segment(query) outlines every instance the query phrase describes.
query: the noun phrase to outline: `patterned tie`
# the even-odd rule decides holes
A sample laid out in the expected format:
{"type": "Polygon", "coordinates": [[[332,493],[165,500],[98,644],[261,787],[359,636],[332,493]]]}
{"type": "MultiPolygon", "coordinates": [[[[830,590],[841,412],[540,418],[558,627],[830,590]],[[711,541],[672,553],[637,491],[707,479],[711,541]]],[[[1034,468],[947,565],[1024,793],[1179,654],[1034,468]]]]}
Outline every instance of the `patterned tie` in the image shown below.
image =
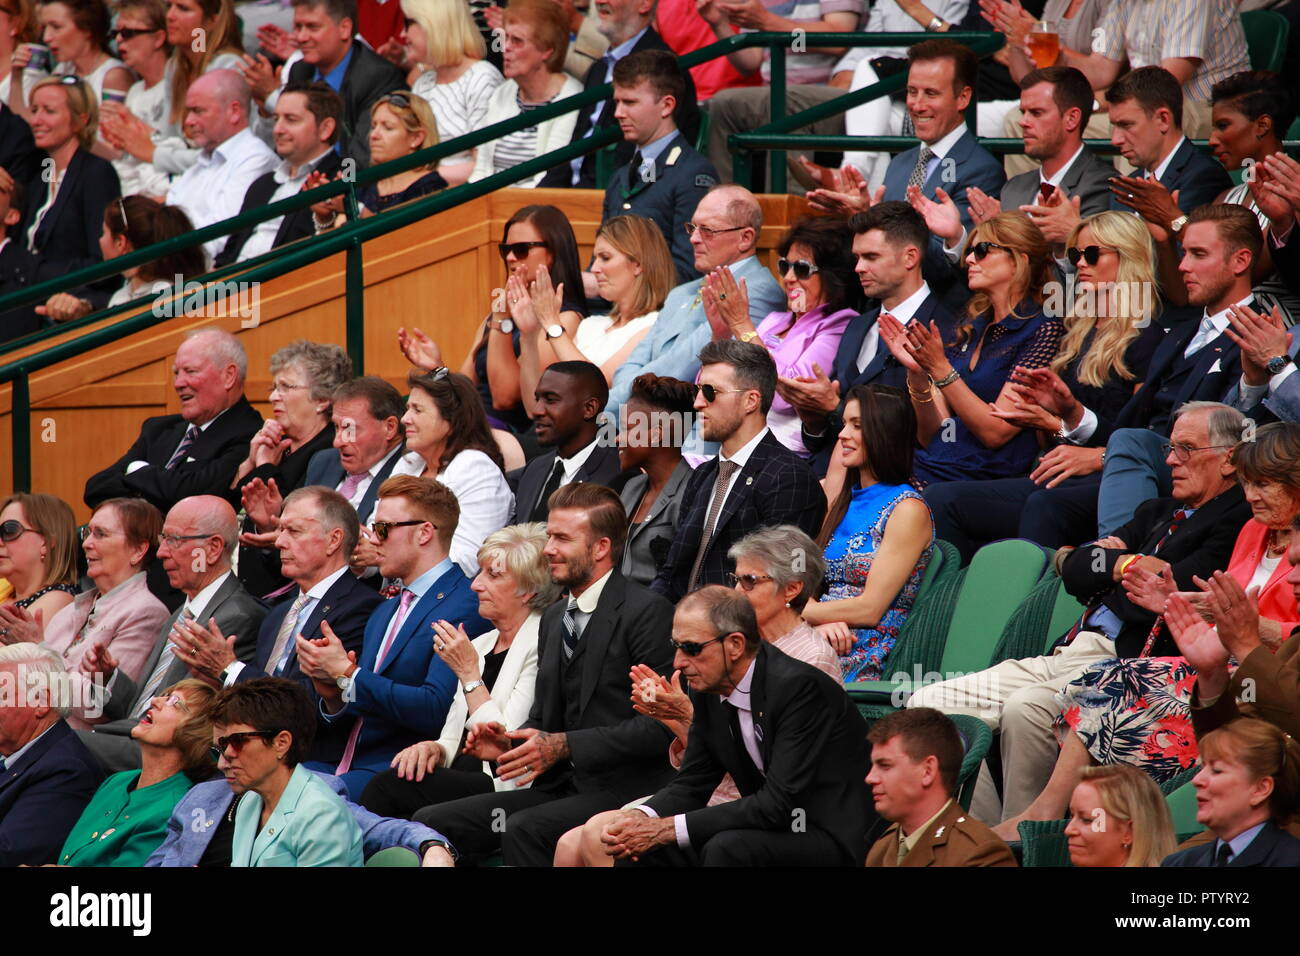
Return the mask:
{"type": "Polygon", "coordinates": [[[923,187],[926,180],[926,168],[930,160],[934,158],[936,154],[928,146],[922,145],[917,162],[908,180],[908,186],[923,187]]]}
{"type": "Polygon", "coordinates": [[[539,521],[546,522],[549,512],[549,499],[551,495],[560,485],[564,472],[564,465],[562,460],[557,456],[551,475],[543,488],[528,520],[535,522],[539,521]]]}
{"type": "MultiPolygon", "coordinates": [[[[141,691],[137,698],[137,703],[131,717],[137,720],[142,717],[151,704],[152,699],[161,688],[164,677],[174,662],[174,646],[170,639],[164,638],[165,642],[156,666],[143,686],[141,691]]],[[[181,618],[185,620],[194,620],[195,616],[187,605],[182,611],[181,618]]]]}
{"type": "MultiPolygon", "coordinates": [[[[1165,533],[1153,549],[1152,554],[1158,554],[1161,548],[1175,532],[1183,521],[1189,516],[1190,512],[1186,509],[1180,508],[1173,515],[1169,526],[1165,533]]],[[[1144,658],[1149,656],[1165,624],[1164,615],[1162,614],[1157,616],[1139,656],[1144,658]]]]}
{"type": "Polygon", "coordinates": [[[915,135],[914,125],[909,112],[905,111],[903,117],[900,135],[909,137],[915,135]]]}
{"type": "Polygon", "coordinates": [[[1217,336],[1218,332],[1209,316],[1204,315],[1196,333],[1185,349],[1183,358],[1188,359],[1195,354],[1217,336]]]}
{"type": "Polygon", "coordinates": [[[356,492],[363,480],[369,477],[369,472],[363,472],[358,474],[348,474],[337,490],[342,496],[350,501],[356,492]]]}
{"type": "MultiPolygon", "coordinates": [[[[377,653],[374,669],[377,672],[400,629],[415,596],[411,590],[403,589],[399,605],[387,634],[377,653]]],[[[335,771],[338,776],[349,772],[354,759],[359,738],[365,717],[358,717],[354,723],[339,764],[335,771]]]]}
{"type": "Polygon", "coordinates": [[[700,545],[688,581],[688,592],[696,588],[705,555],[710,544],[720,512],[726,497],[731,477],[739,467],[735,462],[719,458],[719,472],[706,520],[701,536],[700,545]]]}
{"type": "Polygon", "coordinates": [[[274,676],[279,676],[283,668],[281,659],[286,656],[286,649],[290,640],[294,635],[299,614],[308,600],[308,593],[300,591],[299,595],[294,601],[280,627],[270,655],[265,664],[266,669],[274,676]]]}
{"type": "Polygon", "coordinates": [[[566,659],[571,659],[575,651],[580,637],[575,614],[578,609],[578,599],[570,595],[564,615],[563,622],[565,628],[564,647],[566,659]]]}
{"type": "Polygon", "coordinates": [[[165,470],[171,470],[184,459],[188,451],[193,444],[199,433],[199,429],[195,425],[190,425],[187,429],[180,443],[168,461],[165,466],[165,470]]]}

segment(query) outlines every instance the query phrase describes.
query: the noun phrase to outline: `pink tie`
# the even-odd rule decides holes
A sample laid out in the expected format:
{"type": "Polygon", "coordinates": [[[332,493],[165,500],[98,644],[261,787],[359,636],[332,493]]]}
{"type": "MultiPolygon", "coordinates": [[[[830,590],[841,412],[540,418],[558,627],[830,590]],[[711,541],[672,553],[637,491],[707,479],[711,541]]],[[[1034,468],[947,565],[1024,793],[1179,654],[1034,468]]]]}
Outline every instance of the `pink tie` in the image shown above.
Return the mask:
{"type": "MultiPolygon", "coordinates": [[[[404,588],[392,623],[377,653],[374,671],[378,671],[395,637],[399,630],[414,598],[414,592],[404,588]]],[[[340,762],[336,770],[336,775],[342,775],[348,772],[354,757],[364,719],[359,717],[354,724],[340,762]]]]}
{"type": "Polygon", "coordinates": [[[363,480],[370,476],[368,472],[363,472],[355,475],[351,474],[347,475],[338,490],[343,497],[350,500],[357,490],[363,480]]]}

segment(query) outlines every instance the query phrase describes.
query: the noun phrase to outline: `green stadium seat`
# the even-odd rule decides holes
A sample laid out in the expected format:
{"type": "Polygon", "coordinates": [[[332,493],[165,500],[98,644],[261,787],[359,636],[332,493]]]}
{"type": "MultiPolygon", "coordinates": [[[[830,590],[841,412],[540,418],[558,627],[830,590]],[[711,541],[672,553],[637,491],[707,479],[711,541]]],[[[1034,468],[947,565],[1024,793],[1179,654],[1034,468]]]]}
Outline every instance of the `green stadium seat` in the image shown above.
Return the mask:
{"type": "Polygon", "coordinates": [[[1022,849],[1021,865],[1025,867],[1054,867],[1071,866],[1068,848],[1068,840],[1063,832],[1068,822],[1064,819],[1046,821],[1022,821],[1018,826],[1022,849]]]}
{"type": "Polygon", "coordinates": [[[974,716],[955,714],[948,714],[949,718],[956,724],[963,741],[964,754],[959,775],[957,797],[963,809],[969,811],[979,770],[991,746],[993,737],[992,732],[984,722],[974,716]]]}
{"type": "Polygon", "coordinates": [[[1180,844],[1206,828],[1196,818],[1196,794],[1193,784],[1189,781],[1166,794],[1165,798],[1172,818],[1176,842],[1180,844]]]}
{"type": "Polygon", "coordinates": [[[1241,13],[1241,20],[1246,39],[1252,70],[1280,71],[1285,61],[1289,32],[1289,21],[1282,14],[1269,10],[1258,10],[1241,13]]]}
{"type": "Polygon", "coordinates": [[[390,847],[373,854],[365,863],[366,867],[406,867],[419,868],[420,860],[416,853],[404,847],[390,847]]]}

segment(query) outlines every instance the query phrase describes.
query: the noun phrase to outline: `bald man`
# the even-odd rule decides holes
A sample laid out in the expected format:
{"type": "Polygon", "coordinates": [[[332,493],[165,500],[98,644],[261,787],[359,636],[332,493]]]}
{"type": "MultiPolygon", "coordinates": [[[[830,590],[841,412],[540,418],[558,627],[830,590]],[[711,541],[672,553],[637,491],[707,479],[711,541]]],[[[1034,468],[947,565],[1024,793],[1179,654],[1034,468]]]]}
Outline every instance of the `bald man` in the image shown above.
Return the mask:
{"type": "Polygon", "coordinates": [[[220,497],[205,495],[182,499],[167,513],[157,555],[171,585],[186,596],[182,607],[166,622],[138,682],[121,670],[107,649],[92,648],[87,657],[88,665],[103,676],[109,696],[104,708],[106,721],[90,731],[77,732],[109,773],[140,768],[139,744],[130,737],[130,730],[146,712],[153,697],[177,681],[192,676],[189,668],[190,646],[183,643],[183,632],[176,627],[179,619],[193,617],[205,624],[215,617],[222,634],[228,635],[238,659],[249,662],[255,652],[258,630],[268,609],[244,589],[231,570],[231,558],[238,541],[238,522],[232,506],[220,497]]]}
{"type": "MultiPolygon", "coordinates": [[[[194,165],[174,181],[166,196],[166,204],[180,206],[186,213],[196,229],[233,217],[239,213],[245,195],[254,180],[274,169],[280,161],[275,153],[249,129],[250,90],[240,72],[226,69],[204,73],[190,86],[186,96],[183,132],[201,151],[194,165]]],[[[213,259],[225,244],[226,237],[220,237],[203,244],[213,259]]]]}
{"type": "MultiPolygon", "coordinates": [[[[770,312],[787,309],[785,293],[771,273],[756,257],[756,246],[763,220],[761,208],[755,196],[743,187],[728,184],[713,186],[700,201],[688,225],[695,269],[706,275],[726,265],[737,281],[746,280],[750,320],[757,326],[770,312]]],[[[715,335],[706,318],[700,295],[703,278],[680,284],[670,292],[656,322],[614,377],[606,410],[615,417],[629,396],[634,378],[646,372],[693,382],[700,368],[698,353],[715,335]]]]}

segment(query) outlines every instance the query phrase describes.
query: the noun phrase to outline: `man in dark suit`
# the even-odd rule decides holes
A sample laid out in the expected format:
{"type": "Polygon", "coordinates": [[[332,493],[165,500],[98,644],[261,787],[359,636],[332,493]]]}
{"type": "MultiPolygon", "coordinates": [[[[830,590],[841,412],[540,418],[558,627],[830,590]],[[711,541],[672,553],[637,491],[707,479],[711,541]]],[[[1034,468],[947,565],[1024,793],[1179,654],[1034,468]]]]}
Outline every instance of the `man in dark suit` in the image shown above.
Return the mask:
{"type": "Polygon", "coordinates": [[[742,866],[860,866],[866,850],[865,836],[873,817],[863,780],[871,762],[865,722],[841,685],[813,667],[784,654],[761,639],[752,604],[730,587],[710,586],[688,595],[678,606],[673,620],[674,668],[690,686],[695,711],[681,768],[673,781],[638,807],[620,812],[603,830],[602,839],[611,855],[665,865],[742,866]],[[741,798],[711,807],[708,802],[726,773],[734,780],[741,798]],[[802,826],[790,825],[797,815],[802,826]]]}
{"type": "MultiPolygon", "coordinates": [[[[288,86],[276,101],[274,135],[276,152],[282,159],[280,166],[255,180],[246,192],[240,212],[244,213],[290,197],[303,189],[308,176],[314,171],[332,179],[343,161],[333,146],[339,140],[343,106],[339,97],[326,83],[315,82],[302,86],[288,86]]],[[[315,234],[310,207],[233,232],[214,261],[215,268],[261,255],[273,248],[315,234]]]]}
{"type": "Polygon", "coordinates": [[[616,493],[592,482],[566,485],[552,495],[546,551],[553,580],[568,590],[544,612],[539,628],[537,688],[530,717],[519,730],[508,733],[500,723],[476,724],[469,729],[467,752],[480,759],[496,761],[498,777],[527,787],[454,800],[419,810],[414,819],[444,834],[465,859],[480,859],[501,847],[506,865],[549,866],[560,836],[597,813],[620,806],[661,786],[672,773],[667,757],[672,733],[655,719],[635,713],[630,702],[628,675],[632,665],[643,664],[665,675],[671,659],[672,607],[661,597],[623,578],[614,568],[626,538],[627,519],[616,493]]]}
{"type": "Polygon", "coordinates": [[[117,497],[143,497],[164,513],[183,498],[208,494],[221,496],[227,492],[239,463],[247,457],[250,439],[262,425],[262,419],[243,395],[248,360],[242,344],[230,333],[217,329],[203,329],[187,334],[177,351],[173,369],[173,385],[180,400],[180,413],[147,418],[134,445],[116,462],[89,478],[83,498],[91,509],[106,499],[117,497]]]}
{"type": "Polygon", "coordinates": [[[432,478],[401,476],[388,479],[381,487],[374,526],[382,548],[379,571],[385,578],[402,582],[401,592],[376,609],[367,622],[361,654],[349,654],[328,624],[322,625],[322,639],[296,639],[300,666],[312,679],[318,700],[321,723],[308,768],[341,775],[350,792],[360,794],[376,773],[386,769],[399,750],[439,735],[458,686],[455,675],[435,652],[435,640],[430,639],[434,622],[441,621],[474,637],[490,628],[478,614],[478,600],[462,570],[447,555],[460,516],[455,494],[432,478]]]}
{"type": "MultiPolygon", "coordinates": [[[[268,608],[247,592],[231,571],[231,557],[238,542],[238,523],[232,506],[221,497],[199,496],[179,501],[166,515],[157,555],[172,587],[185,594],[184,604],[168,619],[142,669],[139,682],[120,669],[106,648],[90,650],[86,663],[103,676],[108,696],[104,704],[104,722],[77,733],[109,773],[140,768],[140,747],[130,733],[160,691],[191,675],[187,658],[196,653],[195,645],[182,642],[179,654],[174,639],[180,641],[179,619],[194,621],[205,628],[213,618],[229,643],[229,652],[246,663],[253,659],[258,631],[268,608]]],[[[205,667],[195,667],[201,675],[205,667]]]]}
{"type": "MultiPolygon", "coordinates": [[[[646,51],[672,52],[652,24],[655,12],[655,0],[608,0],[597,5],[597,29],[609,42],[609,49],[586,70],[583,89],[588,90],[613,82],[615,66],[628,56],[646,51]]],[[[596,153],[590,153],[565,165],[552,168],[538,185],[550,188],[571,187],[591,189],[596,187],[596,153]]],[[[578,116],[571,142],[579,142],[593,133],[616,125],[615,99],[613,95],[582,110],[578,116]]],[[[693,80],[686,74],[686,90],[675,98],[674,118],[688,142],[693,145],[699,130],[699,111],[693,80]]],[[[618,168],[631,162],[635,145],[625,139],[614,147],[614,166],[618,168]]]]}
{"type": "Polygon", "coordinates": [[[718,182],[717,173],[710,162],[694,150],[688,137],[679,132],[674,118],[676,104],[681,102],[689,74],[679,66],[674,55],[664,49],[637,53],[620,60],[614,69],[614,117],[624,131],[624,144],[635,145],[634,155],[611,176],[603,200],[603,220],[629,213],[652,219],[661,230],[671,249],[679,282],[688,282],[701,276],[694,265],[695,255],[686,227],[701,199],[718,182]]]}
{"type": "Polygon", "coordinates": [[[1260,808],[1265,818],[1262,823],[1254,823],[1237,835],[1243,837],[1256,827],[1260,827],[1240,851],[1233,851],[1230,845],[1237,840],[1226,841],[1220,837],[1200,845],[1186,848],[1169,855],[1161,862],[1161,867],[1300,867],[1300,840],[1267,817],[1272,803],[1267,800],[1260,808]],[[1226,847],[1228,853],[1222,856],[1226,847]]]}
{"type": "Polygon", "coordinates": [[[294,0],[294,36],[304,57],[289,70],[288,85],[302,85],[317,81],[325,82],[340,96],[343,106],[341,154],[364,167],[370,165],[369,139],[372,106],[391,92],[408,88],[401,70],[354,37],[357,21],[357,0],[294,0]]]}
{"type": "Polygon", "coordinates": [[[771,433],[765,421],[775,393],[776,369],[770,354],[759,344],[726,339],[709,343],[700,353],[701,371],[695,404],[705,441],[721,442],[720,455],[694,469],[685,492],[677,535],[652,588],[675,602],[700,584],[724,584],[731,567],[727,554],[732,544],[761,527],[792,523],[813,537],[818,533],[827,508],[824,492],[806,462],[784,447],[771,433]]]}
{"type": "Polygon", "coordinates": [[[515,491],[515,511],[510,523],[547,520],[550,496],[557,488],[575,482],[590,482],[610,486],[621,472],[616,447],[597,420],[608,399],[608,387],[601,370],[589,362],[563,361],[551,364],[538,380],[532,414],[537,439],[542,446],[555,448],[530,462],[521,472],[511,472],[510,478],[515,491]]]}
{"type": "Polygon", "coordinates": [[[946,340],[955,325],[953,316],[922,278],[922,260],[931,236],[920,213],[904,202],[885,201],[851,217],[848,224],[855,234],[852,249],[857,259],[856,272],[866,296],[876,302],[850,323],[842,338],[828,375],[815,365],[812,377],[778,378],[777,391],[797,410],[802,422],[801,435],[806,448],[813,453],[814,472],[824,477],[841,428],[844,398],[854,386],[874,384],[904,387],[907,373],[880,338],[877,320],[883,310],[906,325],[914,319],[928,328],[932,321],[938,324],[946,340]]]}
{"type": "Polygon", "coordinates": [[[295,636],[313,640],[323,637],[327,625],[345,649],[360,655],[367,621],[381,599],[377,591],[359,580],[348,568],[361,531],[354,508],[338,493],[316,485],[298,489],[285,498],[276,541],[283,573],[294,585],[288,597],[268,612],[258,633],[256,650],[249,664],[237,659],[231,643],[219,628],[178,620],[183,639],[176,643],[176,654],[190,667],[194,675],[222,687],[259,677],[273,676],[296,680],[311,694],[311,679],[303,674],[298,660],[295,636]]]}
{"type": "MultiPolygon", "coordinates": [[[[34,280],[36,271],[36,259],[19,238],[17,229],[23,211],[23,188],[18,180],[4,175],[5,171],[0,167],[0,296],[16,292],[24,288],[34,280]]],[[[0,342],[26,335],[39,330],[43,325],[32,304],[14,308],[0,315],[0,342]]]]}
{"type": "Polygon", "coordinates": [[[21,643],[0,647],[0,678],[9,695],[18,695],[0,705],[0,866],[37,865],[54,862],[61,847],[104,777],[96,761],[51,703],[52,692],[57,694],[64,671],[61,655],[41,645],[21,643]]]}
{"type": "MultiPolygon", "coordinates": [[[[43,151],[36,148],[29,124],[10,109],[7,103],[0,103],[0,166],[15,183],[28,183],[39,173],[40,160],[45,157],[43,151]]],[[[21,209],[21,203],[14,203],[21,209]]]]}
{"type": "Polygon", "coordinates": [[[908,700],[908,706],[932,706],[946,713],[970,713],[1000,731],[1004,784],[1001,817],[978,790],[974,816],[992,822],[1000,818],[1009,821],[999,835],[1014,831],[1014,819],[1043,791],[1060,750],[1051,726],[1060,709],[1054,695],[1098,660],[1115,657],[1170,656],[1177,653],[1162,618],[1132,599],[1123,585],[1124,572],[1139,569],[1171,575],[1179,590],[1194,590],[1193,575],[1206,579],[1216,570],[1226,568],[1237,536],[1250,514],[1228,458],[1242,427],[1242,415],[1226,406],[1202,402],[1183,411],[1173,425],[1172,444],[1173,498],[1155,498],[1143,503],[1130,521],[1108,536],[1068,552],[1059,565],[1065,589],[1088,607],[1084,615],[1060,642],[1056,652],[1042,657],[1006,661],[979,673],[922,688],[908,700]]]}

